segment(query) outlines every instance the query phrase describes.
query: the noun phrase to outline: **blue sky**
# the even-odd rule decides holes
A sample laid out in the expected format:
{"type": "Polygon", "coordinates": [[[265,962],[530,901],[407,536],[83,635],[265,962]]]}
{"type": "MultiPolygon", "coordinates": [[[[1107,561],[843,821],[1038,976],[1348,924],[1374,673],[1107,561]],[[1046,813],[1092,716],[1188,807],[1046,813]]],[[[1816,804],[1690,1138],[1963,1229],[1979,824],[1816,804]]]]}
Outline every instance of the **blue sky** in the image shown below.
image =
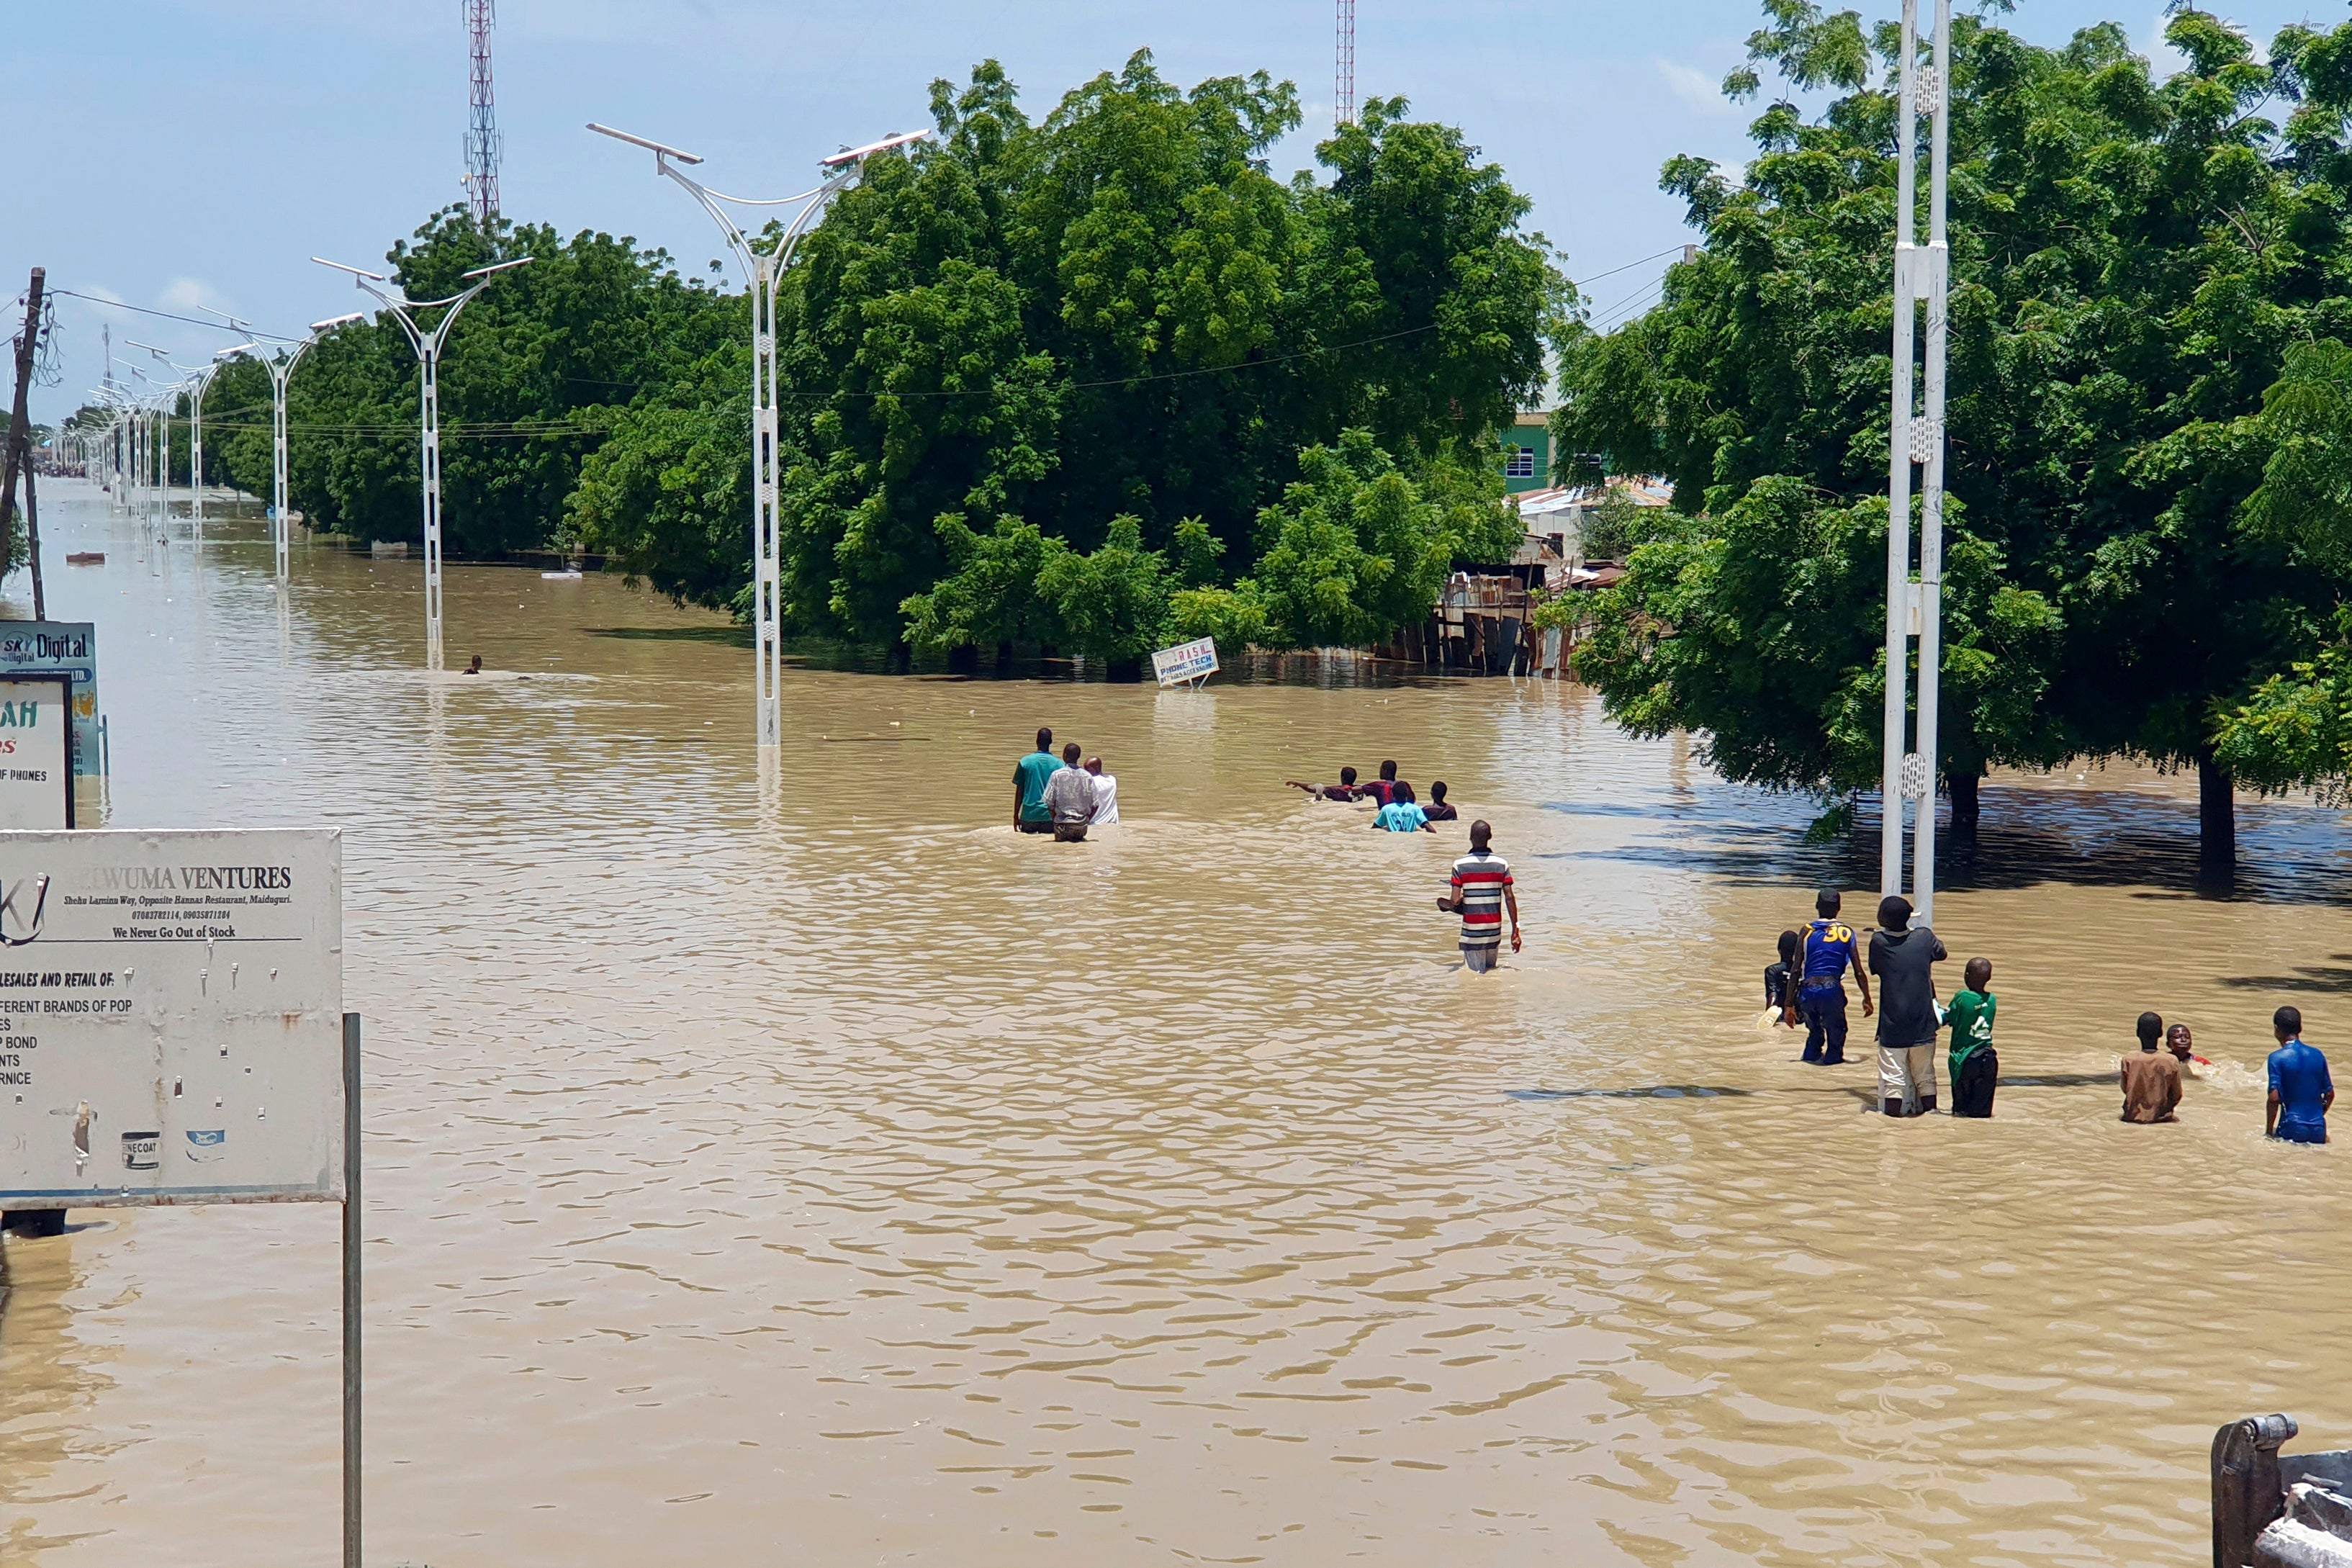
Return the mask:
{"type": "MultiPolygon", "coordinates": [[[[32,176],[0,226],[0,300],[16,295],[30,265],[47,265],[53,286],[184,313],[210,304],[283,331],[367,303],[310,255],[370,264],[436,207],[458,199],[467,67],[458,0],[85,0],[20,17],[0,105],[0,143],[26,156],[32,176]]],[[[591,118],[703,153],[712,184],[745,195],[789,195],[821,153],[925,122],[929,81],[1001,58],[1038,114],[1069,87],[1146,46],[1178,82],[1263,68],[1298,83],[1308,125],[1276,153],[1277,174],[1311,163],[1313,135],[1331,119],[1332,0],[869,0],[824,5],[752,0],[501,0],[494,50],[509,216],[635,236],[696,268],[720,252],[709,221],[639,153],[583,131],[591,118]]],[[[1747,117],[1714,92],[1759,17],[1753,0],[1358,0],[1358,94],[1405,94],[1420,113],[1460,125],[1536,204],[1530,222],[1563,251],[1571,276],[1589,279],[1595,314],[1638,306],[1666,262],[1650,258],[1686,239],[1678,203],[1656,191],[1658,165],[1680,151],[1738,163],[1747,117]]],[[[37,419],[68,412],[100,374],[100,324],[192,360],[234,340],[225,334],[64,300],[63,384],[37,395],[37,419]]],[[[2121,21],[2145,47],[2158,38],[2161,1],[2021,0],[2009,25],[2045,41],[2104,16],[2121,21]]],[[[2224,11],[2263,38],[2288,19],[2344,20],[2343,8],[2252,0],[2224,11]]]]}

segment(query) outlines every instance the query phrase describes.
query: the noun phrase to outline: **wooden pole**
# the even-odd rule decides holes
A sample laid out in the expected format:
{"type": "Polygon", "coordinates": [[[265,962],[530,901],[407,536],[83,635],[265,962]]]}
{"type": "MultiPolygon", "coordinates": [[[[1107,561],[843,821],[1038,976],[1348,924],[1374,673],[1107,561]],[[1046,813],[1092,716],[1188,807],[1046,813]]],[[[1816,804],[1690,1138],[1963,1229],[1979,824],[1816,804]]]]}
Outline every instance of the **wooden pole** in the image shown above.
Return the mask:
{"type": "Polygon", "coordinates": [[[40,327],[45,283],[45,268],[31,268],[25,327],[16,344],[16,378],[10,426],[4,460],[0,462],[0,578],[4,578],[10,566],[14,504],[18,473],[26,467],[29,449],[28,393],[40,327]]]}

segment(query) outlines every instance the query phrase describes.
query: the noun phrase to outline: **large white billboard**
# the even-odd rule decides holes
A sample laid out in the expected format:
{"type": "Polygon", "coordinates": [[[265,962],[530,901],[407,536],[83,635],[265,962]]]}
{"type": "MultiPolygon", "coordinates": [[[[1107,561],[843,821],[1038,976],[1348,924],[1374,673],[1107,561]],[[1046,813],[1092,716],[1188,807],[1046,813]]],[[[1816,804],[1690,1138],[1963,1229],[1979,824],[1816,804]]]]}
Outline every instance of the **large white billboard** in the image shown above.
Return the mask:
{"type": "Polygon", "coordinates": [[[0,832],[0,1207],[12,1209],[188,1202],[341,1199],[344,1170],[340,834],[331,830],[180,831],[0,832]]]}

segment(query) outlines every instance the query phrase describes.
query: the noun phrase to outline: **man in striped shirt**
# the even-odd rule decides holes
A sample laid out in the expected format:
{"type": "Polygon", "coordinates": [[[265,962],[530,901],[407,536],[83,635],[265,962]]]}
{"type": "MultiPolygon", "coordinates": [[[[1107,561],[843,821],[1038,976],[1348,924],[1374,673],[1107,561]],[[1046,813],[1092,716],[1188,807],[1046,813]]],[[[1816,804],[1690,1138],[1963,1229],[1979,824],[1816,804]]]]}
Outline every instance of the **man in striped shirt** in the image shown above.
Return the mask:
{"type": "Polygon", "coordinates": [[[1510,943],[1515,953],[1522,947],[1519,918],[1508,862],[1490,848],[1491,826],[1483,819],[1473,822],[1468,832],[1472,850],[1453,864],[1450,894],[1438,900],[1439,910],[1462,915],[1460,951],[1470,973],[1486,973],[1497,963],[1504,910],[1510,916],[1510,943]]]}

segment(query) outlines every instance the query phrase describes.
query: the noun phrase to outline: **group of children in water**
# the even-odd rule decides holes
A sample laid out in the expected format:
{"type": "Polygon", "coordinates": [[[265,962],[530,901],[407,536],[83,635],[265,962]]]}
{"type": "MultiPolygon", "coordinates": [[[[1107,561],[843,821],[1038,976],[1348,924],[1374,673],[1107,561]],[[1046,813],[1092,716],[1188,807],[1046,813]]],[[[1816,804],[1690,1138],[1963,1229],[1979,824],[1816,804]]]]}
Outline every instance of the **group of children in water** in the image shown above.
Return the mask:
{"type": "MultiPolygon", "coordinates": [[[[1948,1029],[1948,1062],[1956,1117],[1990,1118],[2000,1067],[1991,1035],[1996,1011],[1990,961],[1979,955],[1965,964],[1963,987],[1945,1005],[1936,1001],[1930,967],[1948,955],[1930,929],[1910,926],[1911,905],[1899,896],[1883,899],[1864,960],[1855,931],[1839,921],[1842,895],[1824,889],[1816,897],[1817,918],[1779,938],[1779,961],[1764,970],[1767,1011],[1759,1024],[1806,1028],[1805,1063],[1842,1065],[1847,1031],[1845,978],[1850,970],[1859,987],[1864,1017],[1876,1013],[1881,1110],[1889,1116],[1919,1116],[1937,1108],[1935,1043],[1948,1029]],[[1881,979],[1881,996],[1873,1002],[1872,975],[1881,979]]],[[[2284,1005],[2273,1016],[2277,1049],[2269,1058],[2265,1133],[2297,1142],[2326,1142],[2325,1117],[2335,1098],[2324,1055],[2302,1040],[2300,1011],[2284,1005]]],[[[2136,1023],[2140,1049],[2119,1061],[2123,1121],[2145,1123],[2176,1121],[2183,1072],[2197,1076],[2210,1064],[2194,1053],[2190,1028],[2147,1012],[2136,1023]]]]}
{"type": "Polygon", "coordinates": [[[1316,784],[1296,780],[1285,781],[1317,799],[1343,802],[1370,802],[1377,806],[1372,825],[1376,829],[1391,832],[1436,831],[1433,823],[1458,820],[1458,809],[1447,801],[1447,784],[1440,779],[1431,785],[1431,802],[1421,804],[1412,784],[1397,778],[1398,764],[1391,759],[1379,764],[1379,779],[1360,785],[1356,768],[1342,767],[1339,784],[1316,784]]]}

